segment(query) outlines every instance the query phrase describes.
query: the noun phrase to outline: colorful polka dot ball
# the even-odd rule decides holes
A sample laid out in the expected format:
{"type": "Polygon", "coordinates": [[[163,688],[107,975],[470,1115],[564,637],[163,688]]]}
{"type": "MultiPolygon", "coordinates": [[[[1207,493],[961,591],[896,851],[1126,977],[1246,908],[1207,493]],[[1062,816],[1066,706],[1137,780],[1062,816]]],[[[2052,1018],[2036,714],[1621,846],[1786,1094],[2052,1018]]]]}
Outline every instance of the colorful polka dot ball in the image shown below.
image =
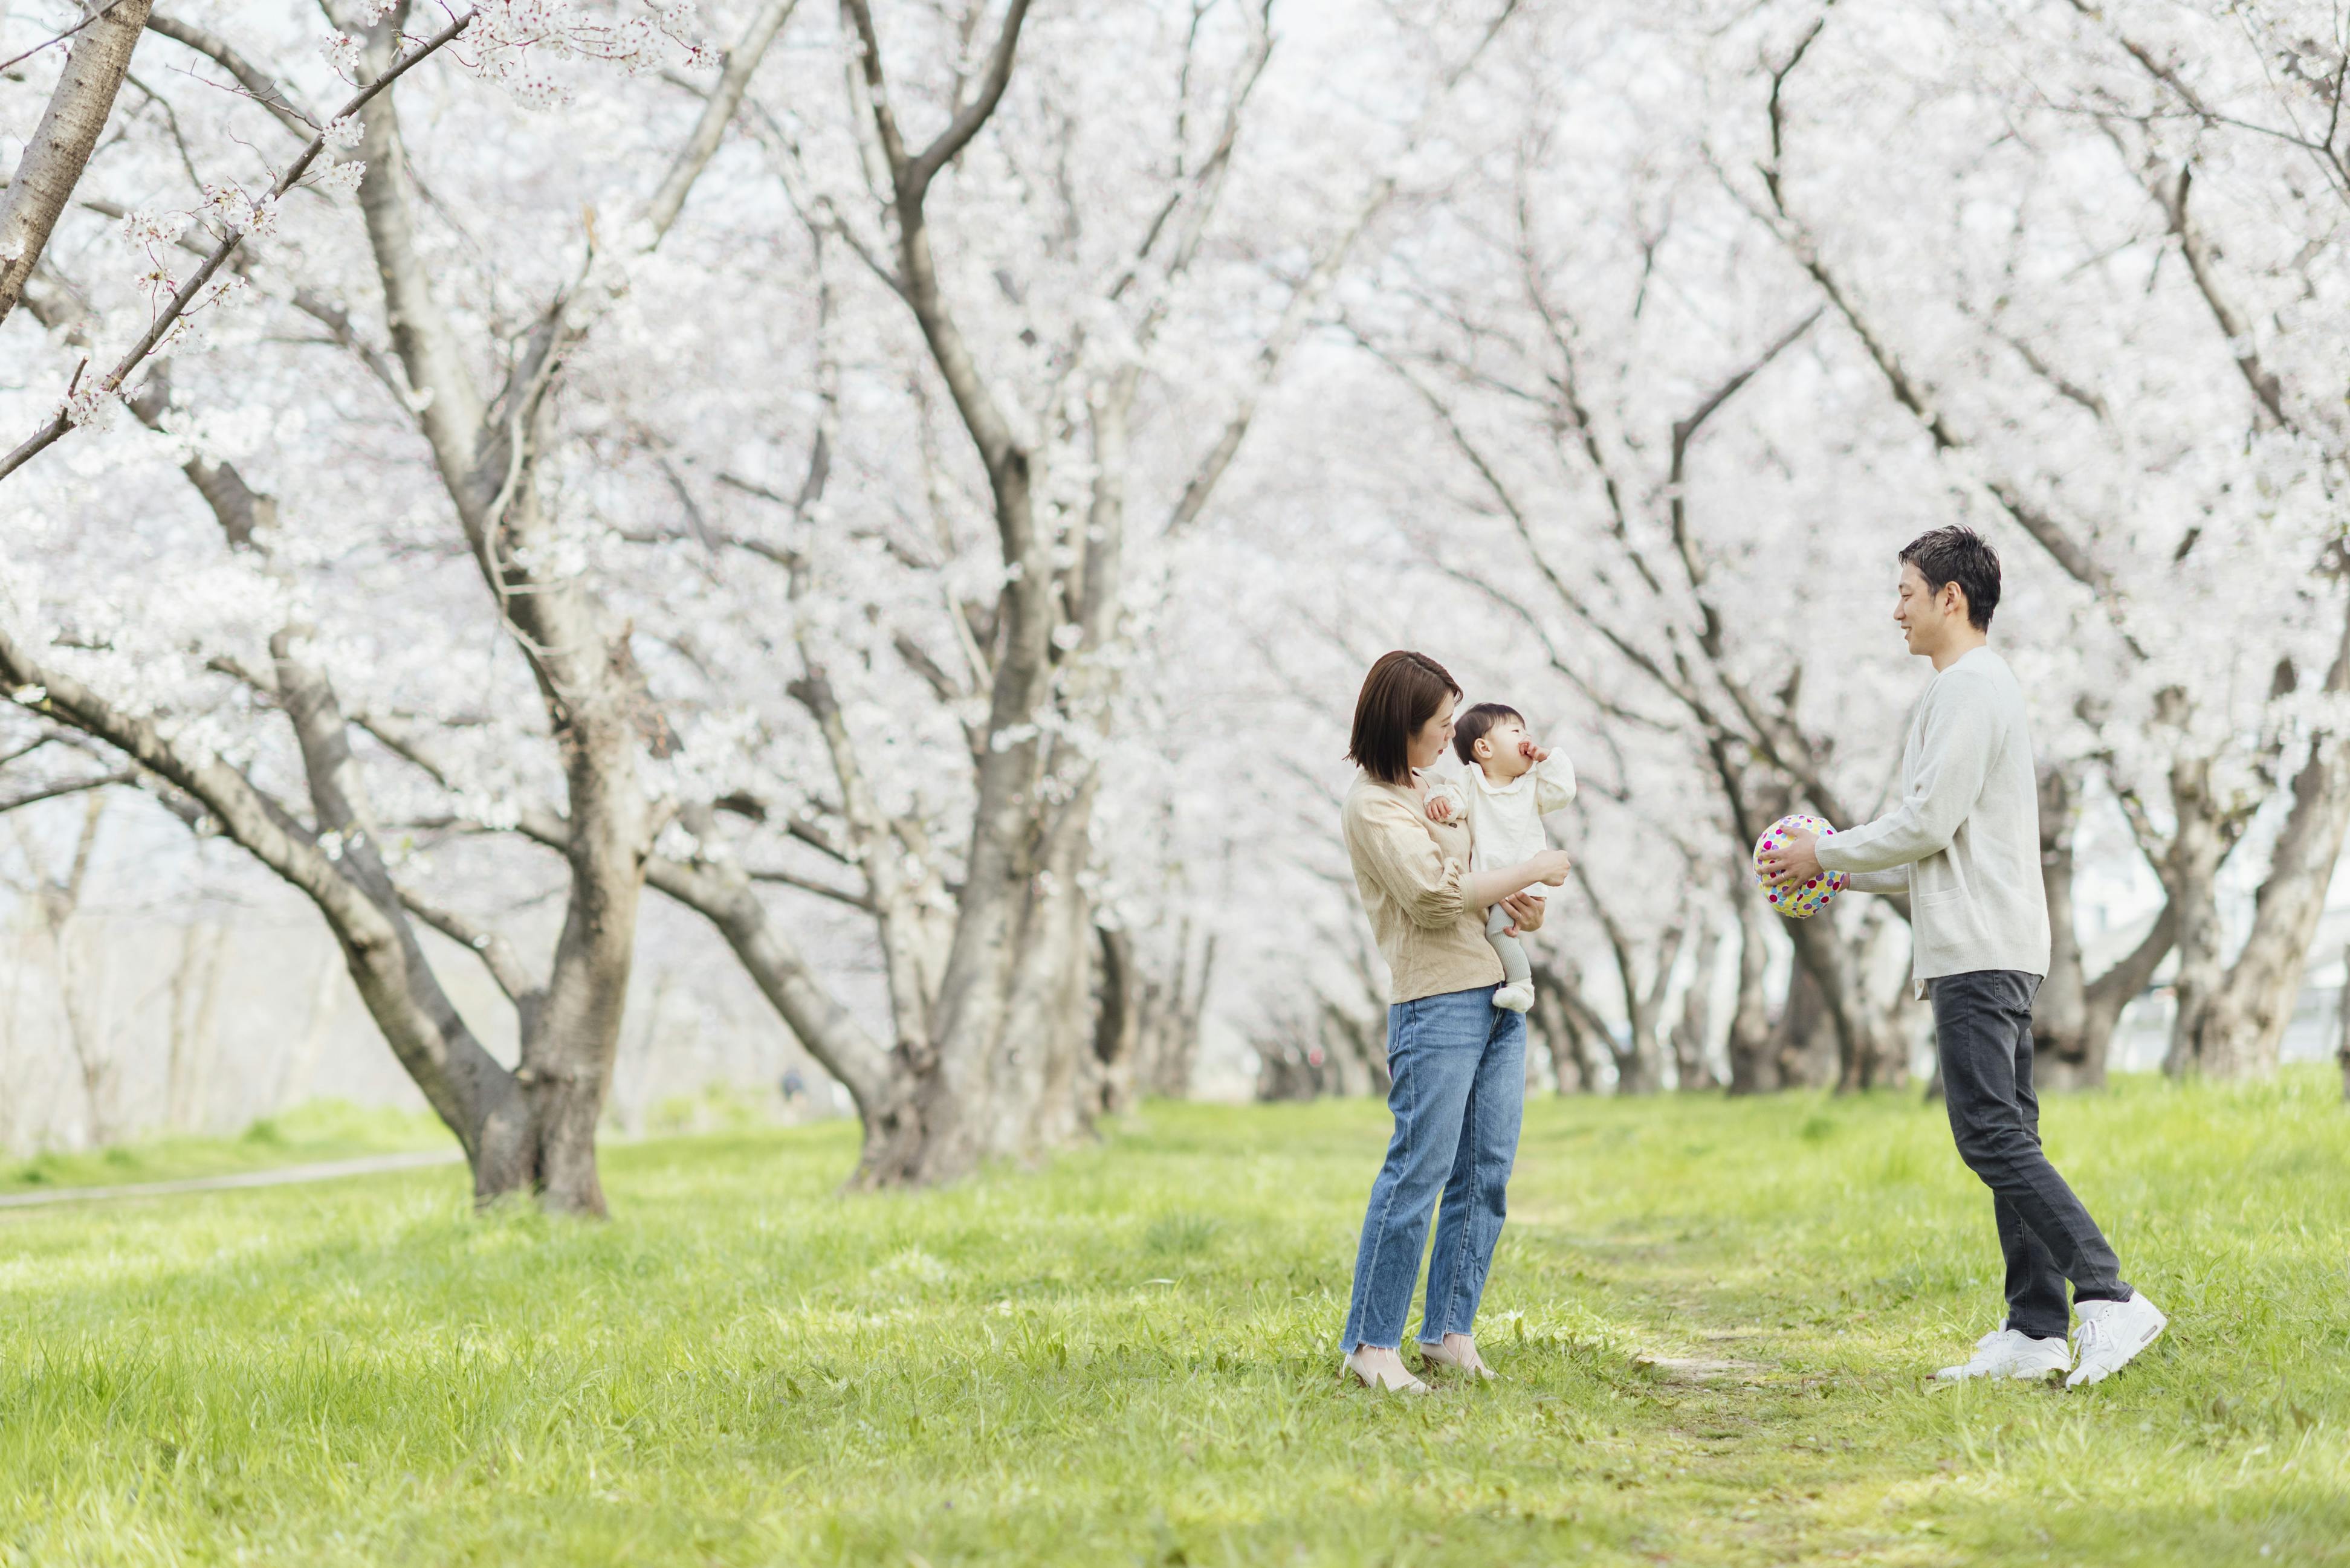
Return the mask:
{"type": "Polygon", "coordinates": [[[1762,856],[1779,846],[1792,829],[1804,829],[1825,838],[1835,830],[1820,817],[1805,814],[1794,814],[1781,818],[1767,828],[1756,844],[1753,859],[1758,885],[1762,888],[1772,909],[1789,919],[1808,919],[1824,909],[1847,885],[1847,877],[1842,872],[1825,872],[1798,886],[1773,887],[1762,865],[1762,856]]]}

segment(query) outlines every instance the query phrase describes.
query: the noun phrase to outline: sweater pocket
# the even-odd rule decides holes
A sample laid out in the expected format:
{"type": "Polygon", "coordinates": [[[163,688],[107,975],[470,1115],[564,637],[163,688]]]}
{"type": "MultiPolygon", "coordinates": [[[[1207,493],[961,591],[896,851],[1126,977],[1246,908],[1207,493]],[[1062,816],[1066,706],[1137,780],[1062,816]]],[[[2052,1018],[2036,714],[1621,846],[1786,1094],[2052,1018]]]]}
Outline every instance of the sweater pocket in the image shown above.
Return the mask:
{"type": "Polygon", "coordinates": [[[1986,934],[1982,910],[1963,887],[1918,893],[1912,902],[1915,923],[1920,942],[1940,948],[1970,945],[1983,940],[1986,934]]]}

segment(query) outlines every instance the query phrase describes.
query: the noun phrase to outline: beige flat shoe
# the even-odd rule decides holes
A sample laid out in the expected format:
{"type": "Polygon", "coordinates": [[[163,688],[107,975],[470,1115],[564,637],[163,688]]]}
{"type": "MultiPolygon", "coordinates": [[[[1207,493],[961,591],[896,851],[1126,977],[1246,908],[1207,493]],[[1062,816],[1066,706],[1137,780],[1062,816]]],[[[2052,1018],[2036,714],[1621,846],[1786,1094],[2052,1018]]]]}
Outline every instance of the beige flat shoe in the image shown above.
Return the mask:
{"type": "Polygon", "coordinates": [[[1433,1343],[1421,1342],[1419,1347],[1426,1368],[1473,1373],[1483,1381],[1498,1381],[1498,1375],[1477,1355],[1472,1345],[1468,1356],[1464,1357],[1440,1342],[1433,1343]]]}
{"type": "Polygon", "coordinates": [[[1379,1367],[1368,1368],[1358,1363],[1355,1355],[1350,1353],[1343,1359],[1342,1376],[1349,1376],[1365,1386],[1387,1392],[1423,1395],[1430,1393],[1429,1385],[1399,1367],[1392,1369],[1379,1367]]]}

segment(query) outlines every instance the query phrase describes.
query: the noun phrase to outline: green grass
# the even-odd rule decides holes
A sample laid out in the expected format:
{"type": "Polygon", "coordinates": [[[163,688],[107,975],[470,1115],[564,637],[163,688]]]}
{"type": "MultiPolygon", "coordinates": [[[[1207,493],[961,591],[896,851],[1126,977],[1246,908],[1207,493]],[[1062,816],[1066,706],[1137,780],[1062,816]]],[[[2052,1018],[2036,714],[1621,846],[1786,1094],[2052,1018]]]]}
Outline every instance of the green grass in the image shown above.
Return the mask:
{"type": "Polygon", "coordinates": [[[2140,1084],[2048,1106],[2051,1147],[2114,1234],[2130,1276],[2173,1314],[2173,1333],[2122,1376],[2094,1390],[1923,1386],[1999,1313],[1989,1201],[1955,1161],[1939,1109],[1900,1098],[1543,1103],[1531,1107],[1482,1335],[1507,1382],[1415,1401],[1339,1391],[1333,1371],[1356,1228],[1386,1127],[1376,1104],[1249,1108],[1157,1106],[1099,1147],[941,1193],[842,1198],[848,1128],[750,1132],[614,1147],[606,1161],[616,1220],[601,1227],[468,1213],[456,1169],[0,1220],[0,1563],[1761,1563],[2189,1564],[2350,1562],[2350,1118],[2315,1073],[2247,1092],[2140,1084]]]}
{"type": "Polygon", "coordinates": [[[84,1153],[47,1152],[13,1161],[0,1157],[0,1195],[66,1188],[126,1185],[240,1173],[284,1166],[359,1158],[369,1155],[454,1147],[446,1127],[428,1113],[359,1107],[344,1102],[321,1100],[255,1122],[235,1138],[177,1136],[131,1142],[84,1153]]]}

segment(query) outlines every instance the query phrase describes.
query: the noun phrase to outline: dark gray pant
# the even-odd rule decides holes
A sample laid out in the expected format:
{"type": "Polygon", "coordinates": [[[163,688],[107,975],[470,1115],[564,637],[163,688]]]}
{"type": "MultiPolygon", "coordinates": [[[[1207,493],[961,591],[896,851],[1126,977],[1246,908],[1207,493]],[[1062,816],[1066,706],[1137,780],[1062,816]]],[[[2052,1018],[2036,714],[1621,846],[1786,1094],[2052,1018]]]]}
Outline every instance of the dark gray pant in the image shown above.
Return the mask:
{"type": "Polygon", "coordinates": [[[2118,1276],[2118,1259],[2086,1210],[2043,1154],[2038,1133],[2038,1104],[2032,1084],[2032,1006],[2041,978],[2020,971],[1983,971],[1938,978],[1929,982],[1940,1055],[1946,1104],[1960,1156],[1993,1192],[1996,1225],[2005,1260],[2008,1326],[2034,1338],[2064,1338],[2070,1324],[2064,1282],[2070,1279],[2076,1300],[2126,1300],[2133,1292],[2118,1276]]]}

